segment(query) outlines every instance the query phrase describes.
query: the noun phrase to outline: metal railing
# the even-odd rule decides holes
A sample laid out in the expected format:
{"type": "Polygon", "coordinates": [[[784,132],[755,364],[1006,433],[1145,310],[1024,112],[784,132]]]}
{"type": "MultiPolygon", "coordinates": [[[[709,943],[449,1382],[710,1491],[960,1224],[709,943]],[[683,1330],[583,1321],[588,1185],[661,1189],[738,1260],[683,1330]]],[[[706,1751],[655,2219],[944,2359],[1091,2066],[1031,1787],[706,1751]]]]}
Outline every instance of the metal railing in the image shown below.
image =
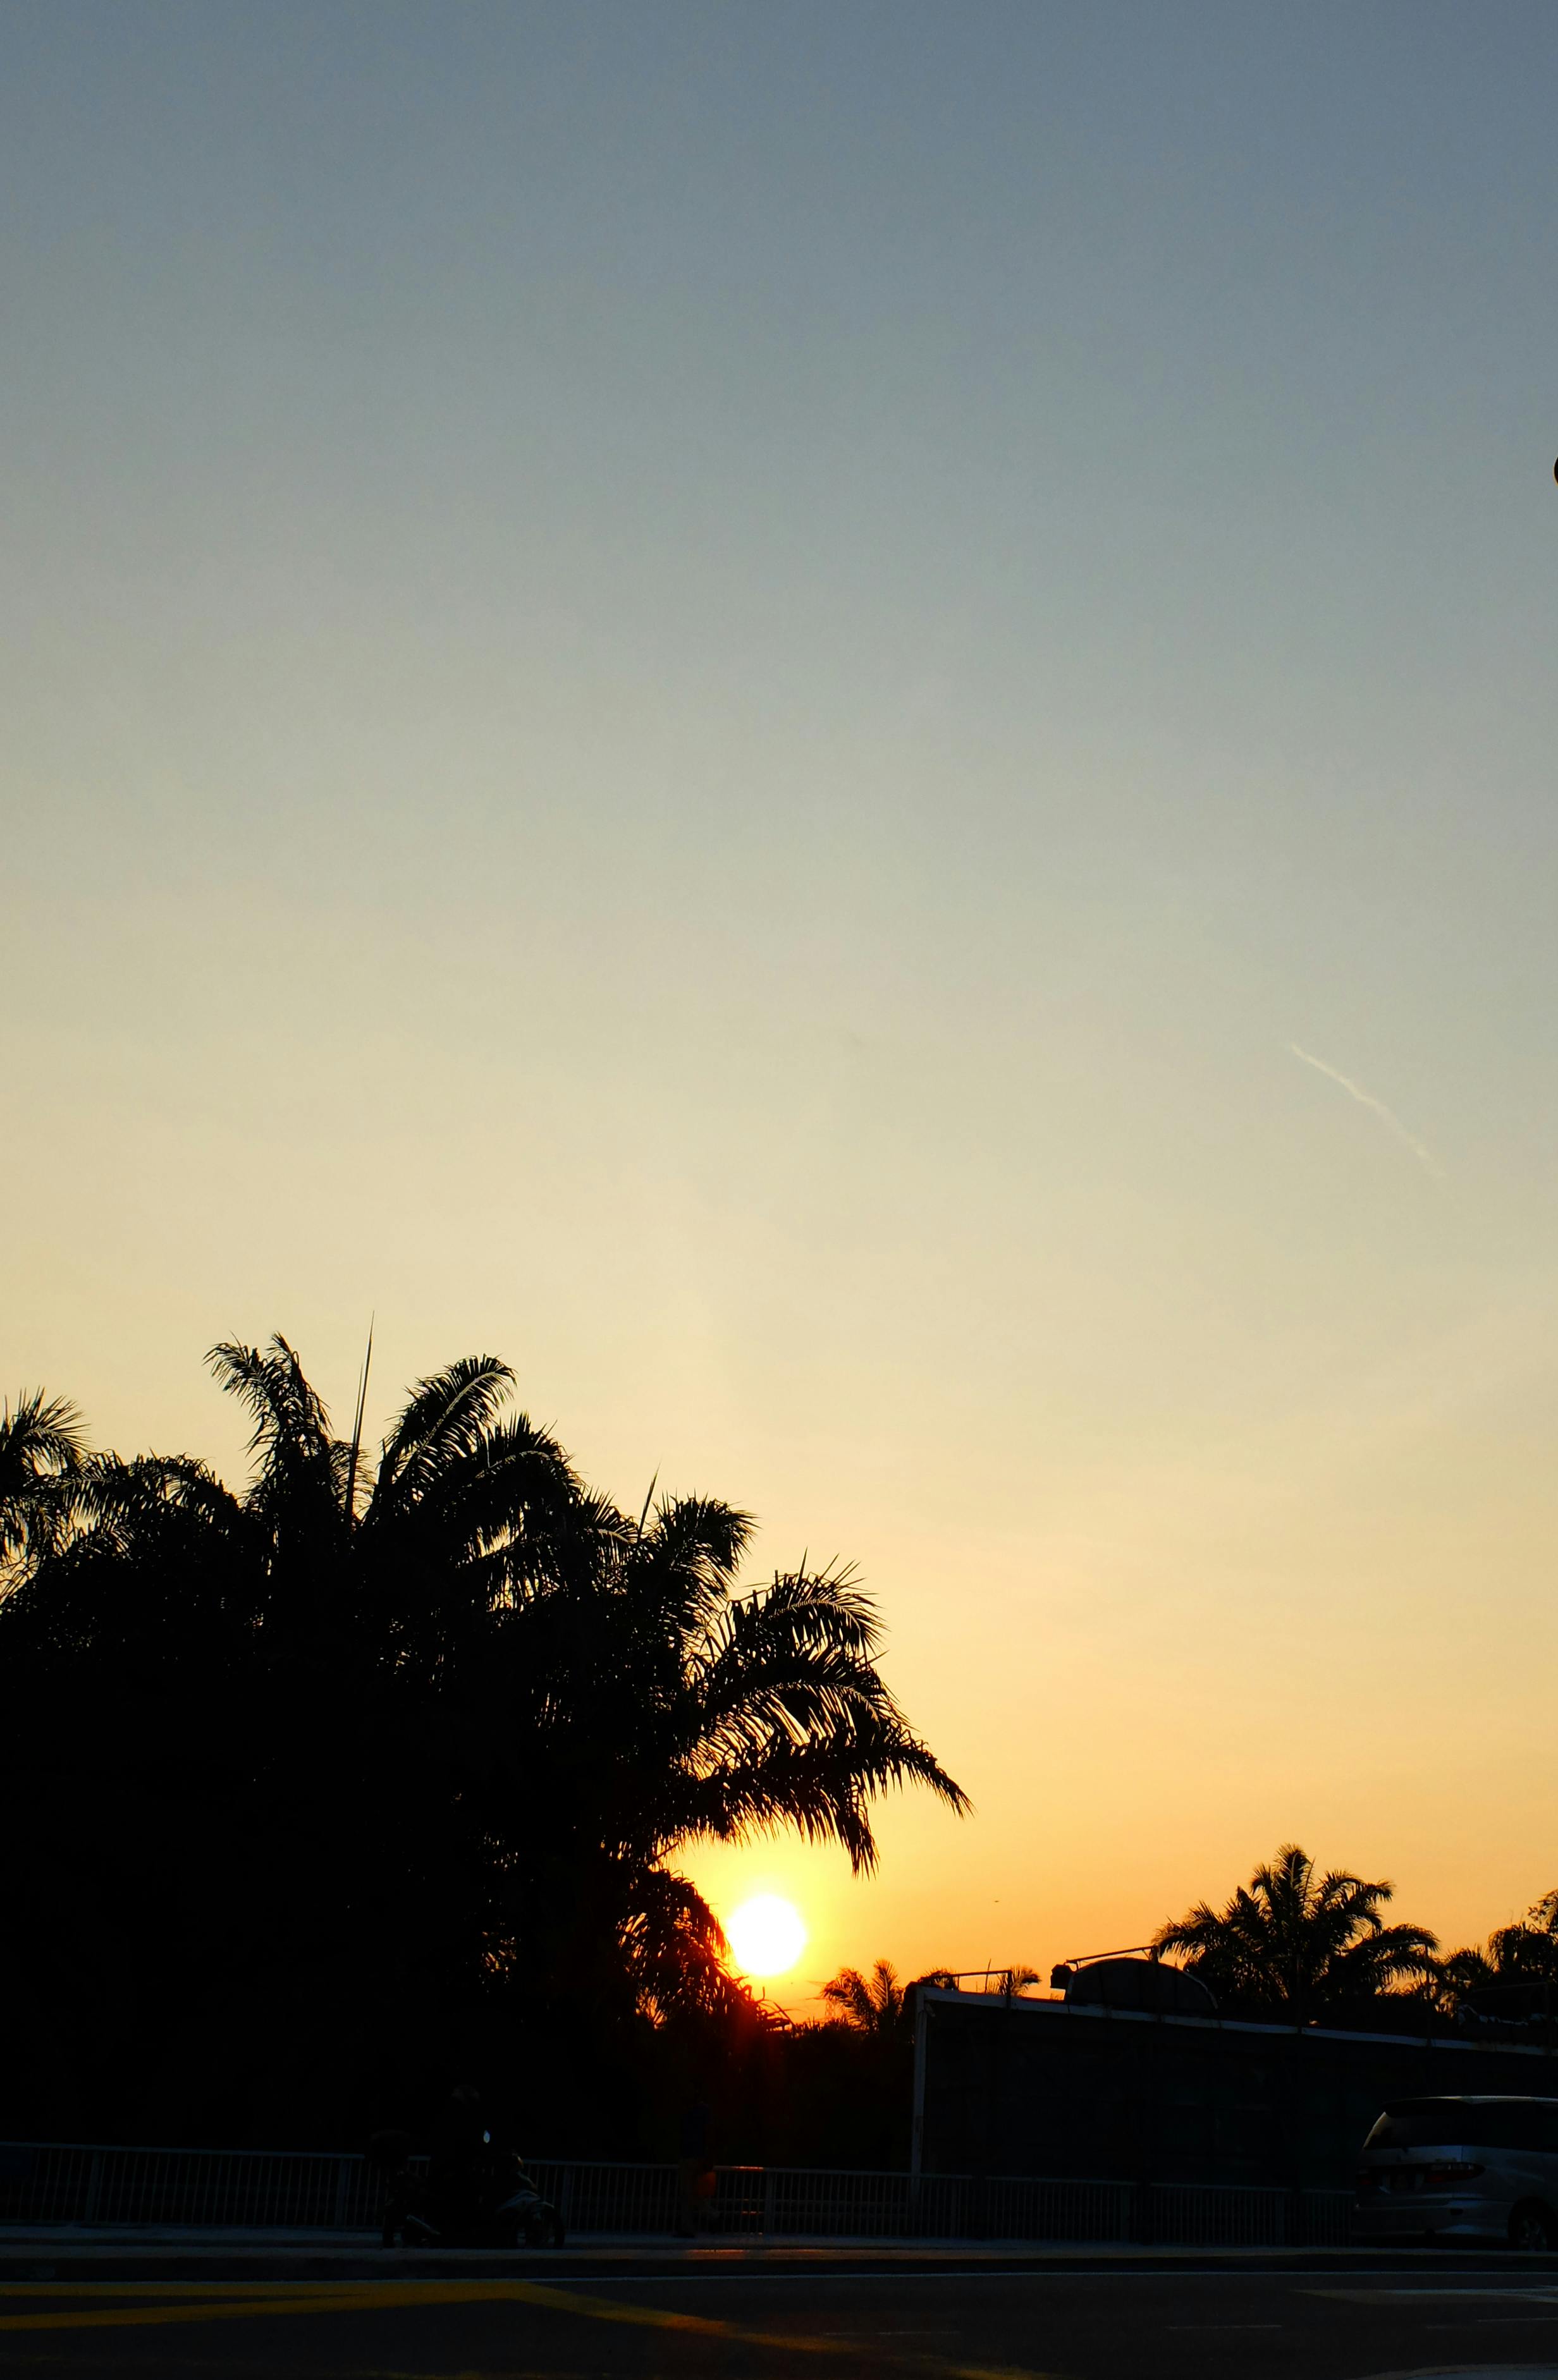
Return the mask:
{"type": "MultiPolygon", "coordinates": [[[[1347,2240],[1350,2191],[1306,2190],[721,2166],[713,2196],[700,2204],[703,2228],[713,2236],[774,2239],[913,2240],[1245,2246],[1338,2245],[1347,2240]]],[[[381,2171],[358,2155],[167,2149],[101,2145],[0,2143],[0,2225],[360,2232],[377,2228],[385,2188],[381,2171]]],[[[527,2168],[559,2212],[569,2237],[666,2236],[677,2226],[678,2178],[675,2165],[534,2158],[527,2168]]]]}
{"type": "Polygon", "coordinates": [[[383,2196],[383,2176],[360,2155],[251,2151],[192,2151],[115,2146],[0,2143],[0,2224],[142,2225],[201,2228],[362,2229],[377,2221],[383,2196]]]}

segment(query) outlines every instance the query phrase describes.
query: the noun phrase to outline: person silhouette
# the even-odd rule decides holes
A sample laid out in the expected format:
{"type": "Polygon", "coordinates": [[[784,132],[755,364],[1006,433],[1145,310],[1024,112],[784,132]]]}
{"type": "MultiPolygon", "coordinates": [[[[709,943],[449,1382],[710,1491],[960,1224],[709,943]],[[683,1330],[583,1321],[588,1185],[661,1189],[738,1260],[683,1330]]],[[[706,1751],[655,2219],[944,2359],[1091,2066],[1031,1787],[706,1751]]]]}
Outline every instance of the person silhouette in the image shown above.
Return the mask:
{"type": "Polygon", "coordinates": [[[712,2112],[707,2102],[699,2099],[686,2107],[679,2126],[677,2179],[678,2182],[677,2237],[694,2238],[702,2228],[716,2179],[712,2151],[712,2112]]]}
{"type": "Polygon", "coordinates": [[[477,2204],[493,2144],[492,2129],[480,2089],[464,2082],[455,2087],[434,2123],[431,2143],[430,2177],[436,2201],[444,2205],[448,2218],[460,2225],[469,2218],[477,2204]]]}

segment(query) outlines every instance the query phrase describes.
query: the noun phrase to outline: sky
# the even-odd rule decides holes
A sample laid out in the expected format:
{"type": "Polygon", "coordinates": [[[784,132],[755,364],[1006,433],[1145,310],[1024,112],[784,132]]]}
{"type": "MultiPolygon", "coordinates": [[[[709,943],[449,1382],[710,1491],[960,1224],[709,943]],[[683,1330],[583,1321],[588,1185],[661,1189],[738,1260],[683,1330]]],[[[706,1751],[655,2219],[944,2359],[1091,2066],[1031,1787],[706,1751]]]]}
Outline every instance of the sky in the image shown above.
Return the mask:
{"type": "Polygon", "coordinates": [[[213,1340],[286,1332],[344,1420],[375,1315],[374,1422],[414,1376],[483,1349],[514,1363],[522,1402],[624,1503],[660,1485],[724,1496],[761,1518],[755,1570],[848,1558],[880,1598],[895,1688],[977,1807],[964,1822],[920,1798],[883,1805],[878,1876],[777,1842],[690,1855],[717,1908],[765,1888],[795,1899],[812,1938],[778,1996],[802,2010],[839,1963],[1035,1964],[1131,1944],[1289,1841],[1397,1887],[1397,1914],[1473,1940],[1557,1884],[1558,941],[1552,931],[1558,566],[1557,17],[1548,6],[1043,5],[1043,0],[189,5],[12,0],[0,25],[4,1109],[0,1384],[73,1395],[103,1445],[199,1451],[238,1476],[243,1432],[201,1367],[213,1340]]]}

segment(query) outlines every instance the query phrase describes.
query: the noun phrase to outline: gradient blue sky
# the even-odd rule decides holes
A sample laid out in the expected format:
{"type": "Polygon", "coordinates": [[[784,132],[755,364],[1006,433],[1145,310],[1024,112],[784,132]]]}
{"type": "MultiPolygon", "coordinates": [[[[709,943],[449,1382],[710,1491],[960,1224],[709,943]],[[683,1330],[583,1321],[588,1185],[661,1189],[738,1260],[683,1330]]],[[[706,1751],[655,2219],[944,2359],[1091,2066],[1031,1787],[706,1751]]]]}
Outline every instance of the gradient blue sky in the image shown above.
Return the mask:
{"type": "Polygon", "coordinates": [[[78,1396],[104,1442],[199,1447],[236,1470],[240,1432],[199,1368],[211,1340],[285,1329],[343,1410],[375,1308],[380,1392],[463,1351],[495,1349],[603,1486],[705,1488],[758,1511],[766,1560],[852,1554],[883,1600],[895,1682],[980,1813],[887,1812],[882,1879],[853,1888],[836,1858],[766,1848],[694,1864],[718,1900],[773,1883],[803,1901],[815,1937],[797,1997],[841,1960],[1048,1959],[1130,1940],[1296,1833],[1320,1856],[1394,1876],[1414,1919],[1480,1934],[1558,1880],[1558,1776],[1551,1757],[1558,1514],[1558,940],[1553,933],[1558,14],[1550,7],[942,5],[49,6],[0,22],[6,1111],[0,1372],[78,1396]],[[1387,1105],[1403,1131],[1293,1052],[1296,1043],[1387,1105]]]}

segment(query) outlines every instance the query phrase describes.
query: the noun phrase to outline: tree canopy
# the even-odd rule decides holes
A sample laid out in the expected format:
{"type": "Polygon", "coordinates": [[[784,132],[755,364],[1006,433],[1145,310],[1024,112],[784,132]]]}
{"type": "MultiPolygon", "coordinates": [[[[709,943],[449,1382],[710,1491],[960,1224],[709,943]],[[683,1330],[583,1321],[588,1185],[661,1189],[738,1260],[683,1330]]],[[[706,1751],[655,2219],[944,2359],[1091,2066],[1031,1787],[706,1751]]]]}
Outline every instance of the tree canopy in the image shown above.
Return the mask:
{"type": "Polygon", "coordinates": [[[1437,1973],[1436,1937],[1421,1926],[1386,1924],[1381,1911],[1394,1895],[1389,1882],[1367,1881],[1343,1869],[1318,1874],[1308,1854],[1296,1844],[1286,1844],[1217,1911],[1205,1901],[1159,1929],[1151,1947],[1154,1958],[1172,1954],[1210,1986],[1223,2005],[1280,2013],[1296,2022],[1355,2006],[1387,1991],[1431,1982],[1437,1973]]]}
{"type": "Polygon", "coordinates": [[[251,1421],[250,1480],[236,1491],[196,1458],[91,1454],[67,1405],[25,1398],[0,1428],[0,1744],[12,1843],[21,1840],[0,1976],[6,2019],[30,2024],[64,2100],[99,2104],[128,2039],[141,2122],[176,2107],[211,2127],[237,2091],[255,2124],[293,2131],[344,2095],[366,2118],[418,2060],[454,2068],[519,2036],[564,2045],[553,2066],[602,2080],[633,2032],[741,2006],[713,1914],[670,1863],[687,1844],[786,1829],[842,1847],[858,1871],[875,1864],[870,1805],[887,1789],[921,1784],[957,1812],[966,1797],[913,1730],[880,1671],[881,1621],[851,1570],[801,1568],[744,1585],[750,1516],[712,1498],[660,1496],[634,1516],[585,1485],[556,1439],[513,1408],[509,1366],[481,1354],[418,1380],[374,1455],[336,1433],[294,1349],[279,1337],[263,1348],[221,1343],[211,1365],[251,1421]]]}
{"type": "Polygon", "coordinates": [[[1441,1969],[1446,1998],[1453,2002],[1489,1986],[1528,1984],[1558,1986],[1558,1888],[1541,1897],[1519,1921],[1493,1931],[1484,1949],[1466,1948],[1449,1953],[1441,1969]]]}

